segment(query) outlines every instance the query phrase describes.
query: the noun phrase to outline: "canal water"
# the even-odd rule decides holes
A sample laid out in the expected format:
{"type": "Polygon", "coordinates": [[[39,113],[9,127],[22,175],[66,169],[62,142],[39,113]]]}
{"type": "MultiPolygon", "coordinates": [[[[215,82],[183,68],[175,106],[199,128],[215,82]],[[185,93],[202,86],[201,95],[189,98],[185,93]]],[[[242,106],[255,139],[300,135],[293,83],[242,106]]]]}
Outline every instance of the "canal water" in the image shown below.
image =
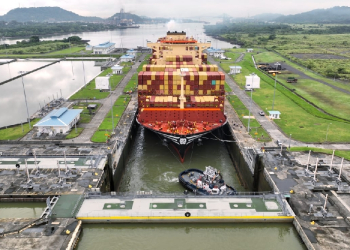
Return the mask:
{"type": "MultiPolygon", "coordinates": [[[[211,41],[214,48],[233,48],[231,44],[209,37],[204,34],[203,23],[179,23],[171,20],[168,24],[148,24],[140,25],[140,28],[136,29],[119,29],[107,31],[93,32],[73,33],[65,35],[42,37],[41,40],[60,40],[72,36],[78,36],[85,40],[90,40],[89,45],[97,45],[105,42],[110,41],[116,44],[115,47],[131,48],[135,48],[138,46],[146,46],[146,40],[154,42],[160,37],[164,37],[167,31],[185,31],[190,36],[192,36],[202,42],[211,41]]],[[[24,39],[16,40],[3,40],[2,43],[13,44],[24,39]]]]}
{"type": "Polygon", "coordinates": [[[212,249],[226,249],[245,250],[249,249],[274,250],[293,250],[306,249],[300,241],[297,233],[291,225],[287,224],[255,224],[247,223],[245,224],[236,223],[232,224],[144,224],[140,225],[132,224],[110,225],[84,225],[77,250],[109,249],[128,250],[132,249],[153,250],[203,249],[207,250],[212,249]]]}
{"type": "Polygon", "coordinates": [[[46,202],[34,203],[26,203],[14,202],[8,203],[0,202],[0,219],[7,218],[39,218],[44,210],[46,206],[46,202]]]}
{"type": "MultiPolygon", "coordinates": [[[[94,65],[95,61],[61,61],[40,70],[24,76],[23,81],[26,94],[28,107],[30,116],[46,103],[54,98],[61,97],[61,91],[63,97],[67,98],[78,89],[93,78],[100,73],[100,67],[94,65]]],[[[22,83],[22,78],[18,78],[10,82],[0,85],[0,127],[26,122],[27,114],[22,83]]],[[[16,62],[9,64],[11,69],[11,77],[18,76],[18,69],[25,70],[35,69],[50,62],[25,61],[27,62],[16,62]]],[[[8,65],[0,65],[0,76],[9,75],[8,65]]]]}
{"type": "Polygon", "coordinates": [[[179,157],[174,150],[171,145],[165,146],[160,138],[154,133],[146,129],[139,127],[137,132],[136,137],[126,164],[127,167],[123,176],[119,189],[120,192],[125,192],[148,191],[164,193],[181,193],[185,190],[178,181],[178,176],[181,171],[191,168],[196,168],[204,171],[206,166],[211,166],[216,168],[221,171],[223,178],[227,184],[234,187],[239,191],[245,191],[241,185],[226,149],[225,144],[212,137],[204,137],[209,139],[203,139],[203,145],[199,146],[195,144],[189,148],[183,164],[179,161],[179,157]]]}

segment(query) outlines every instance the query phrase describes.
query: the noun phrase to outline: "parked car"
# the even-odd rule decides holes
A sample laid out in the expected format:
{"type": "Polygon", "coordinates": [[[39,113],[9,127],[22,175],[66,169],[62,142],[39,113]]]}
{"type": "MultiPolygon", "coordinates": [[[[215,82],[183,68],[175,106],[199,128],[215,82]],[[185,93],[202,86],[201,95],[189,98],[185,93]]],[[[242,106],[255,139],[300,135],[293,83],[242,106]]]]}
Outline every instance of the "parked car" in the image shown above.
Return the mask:
{"type": "Polygon", "coordinates": [[[253,91],[253,89],[251,88],[245,88],[245,91],[253,91]]]}
{"type": "Polygon", "coordinates": [[[265,116],[265,113],[262,111],[260,111],[259,114],[261,116],[265,116]]]}

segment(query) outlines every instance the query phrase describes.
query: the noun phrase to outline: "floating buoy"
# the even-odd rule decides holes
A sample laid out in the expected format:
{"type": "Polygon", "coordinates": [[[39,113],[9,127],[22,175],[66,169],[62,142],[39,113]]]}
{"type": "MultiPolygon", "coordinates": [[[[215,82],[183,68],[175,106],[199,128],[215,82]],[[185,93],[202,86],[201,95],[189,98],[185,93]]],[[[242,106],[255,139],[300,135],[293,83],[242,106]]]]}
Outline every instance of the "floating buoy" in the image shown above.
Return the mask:
{"type": "Polygon", "coordinates": [[[68,236],[71,232],[70,231],[70,230],[67,229],[65,232],[68,236]]]}
{"type": "Polygon", "coordinates": [[[310,222],[311,225],[315,225],[315,222],[313,221],[310,222]]]}
{"type": "Polygon", "coordinates": [[[293,188],[291,191],[290,189],[290,193],[293,194],[294,192],[293,188]]]}

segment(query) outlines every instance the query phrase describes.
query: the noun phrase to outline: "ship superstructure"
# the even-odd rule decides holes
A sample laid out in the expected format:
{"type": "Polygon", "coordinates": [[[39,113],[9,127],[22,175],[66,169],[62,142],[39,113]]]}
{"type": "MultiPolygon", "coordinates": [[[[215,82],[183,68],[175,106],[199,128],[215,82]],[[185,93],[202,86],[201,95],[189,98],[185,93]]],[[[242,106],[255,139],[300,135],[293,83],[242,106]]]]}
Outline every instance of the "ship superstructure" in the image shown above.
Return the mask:
{"type": "Polygon", "coordinates": [[[167,36],[159,39],[156,43],[148,43],[147,46],[152,48],[153,54],[148,65],[144,65],[142,70],[138,76],[138,112],[137,121],[144,127],[153,131],[172,144],[179,154],[181,161],[183,161],[189,145],[204,135],[223,126],[226,122],[226,117],[224,114],[224,103],[225,93],[224,89],[225,77],[224,73],[218,71],[217,65],[206,65],[207,59],[207,55],[202,51],[211,46],[211,43],[199,43],[192,37],[187,37],[185,32],[167,32],[167,36]]]}

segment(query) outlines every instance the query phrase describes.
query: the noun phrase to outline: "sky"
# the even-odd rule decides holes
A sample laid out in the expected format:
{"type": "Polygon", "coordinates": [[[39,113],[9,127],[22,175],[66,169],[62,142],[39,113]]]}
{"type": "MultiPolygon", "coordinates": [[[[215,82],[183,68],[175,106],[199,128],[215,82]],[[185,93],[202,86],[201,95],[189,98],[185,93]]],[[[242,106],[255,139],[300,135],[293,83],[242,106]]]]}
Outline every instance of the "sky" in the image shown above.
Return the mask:
{"type": "Polygon", "coordinates": [[[1,0],[0,15],[3,15],[12,9],[20,7],[60,7],[83,16],[96,16],[106,18],[111,16],[118,12],[123,7],[126,12],[143,16],[154,17],[188,17],[190,18],[204,16],[216,16],[224,13],[232,17],[248,17],[264,13],[277,13],[286,15],[299,13],[322,8],[330,8],[336,6],[350,6],[349,0],[269,0],[265,1],[257,0],[219,0],[215,1],[211,0],[122,0],[104,0],[100,1],[94,0],[29,0],[9,1],[1,0]]]}

